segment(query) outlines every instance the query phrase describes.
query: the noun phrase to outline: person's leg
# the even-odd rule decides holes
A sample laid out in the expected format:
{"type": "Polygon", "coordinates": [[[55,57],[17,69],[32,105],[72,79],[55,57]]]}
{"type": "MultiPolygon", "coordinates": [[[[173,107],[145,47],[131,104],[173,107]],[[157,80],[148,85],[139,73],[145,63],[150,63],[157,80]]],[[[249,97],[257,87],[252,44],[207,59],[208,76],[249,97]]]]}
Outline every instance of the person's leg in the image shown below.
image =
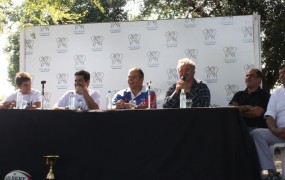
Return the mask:
{"type": "Polygon", "coordinates": [[[273,159],[273,153],[270,148],[270,145],[272,145],[276,143],[284,143],[285,141],[285,140],[279,138],[272,134],[270,130],[266,129],[256,129],[252,131],[251,135],[255,143],[259,159],[261,167],[262,170],[275,169],[275,165],[273,159]]]}

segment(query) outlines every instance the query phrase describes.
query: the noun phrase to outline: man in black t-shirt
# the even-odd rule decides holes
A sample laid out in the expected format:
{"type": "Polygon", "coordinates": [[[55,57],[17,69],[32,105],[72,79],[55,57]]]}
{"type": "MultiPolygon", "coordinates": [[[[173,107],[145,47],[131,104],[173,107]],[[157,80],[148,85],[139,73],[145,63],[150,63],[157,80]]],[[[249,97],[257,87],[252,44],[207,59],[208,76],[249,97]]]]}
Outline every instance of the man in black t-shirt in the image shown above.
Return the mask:
{"type": "Polygon", "coordinates": [[[241,115],[250,131],[251,131],[256,128],[267,128],[267,126],[265,120],[263,116],[266,110],[268,102],[270,97],[270,93],[266,92],[262,89],[261,90],[260,85],[262,81],[262,74],[260,70],[255,68],[253,68],[249,70],[248,69],[245,80],[246,84],[246,89],[243,91],[236,92],[229,104],[229,106],[234,106],[239,108],[241,115]]]}

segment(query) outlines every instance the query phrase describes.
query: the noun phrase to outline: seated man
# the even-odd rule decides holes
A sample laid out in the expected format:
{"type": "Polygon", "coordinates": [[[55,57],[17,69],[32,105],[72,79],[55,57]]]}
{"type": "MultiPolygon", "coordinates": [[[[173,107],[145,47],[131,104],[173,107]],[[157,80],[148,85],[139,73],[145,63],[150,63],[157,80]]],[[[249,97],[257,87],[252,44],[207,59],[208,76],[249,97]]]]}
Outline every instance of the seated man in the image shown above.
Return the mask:
{"type": "Polygon", "coordinates": [[[246,85],[246,89],[243,91],[236,92],[229,104],[231,106],[233,106],[238,107],[241,114],[249,130],[250,131],[251,131],[256,128],[267,128],[266,123],[264,118],[264,114],[270,97],[270,93],[266,92],[262,89],[261,90],[260,85],[262,81],[262,74],[260,70],[255,68],[251,68],[246,74],[245,81],[246,85]]]}
{"type": "Polygon", "coordinates": [[[194,78],[195,72],[195,63],[189,59],[185,58],[178,61],[177,69],[179,77],[179,80],[169,88],[166,94],[164,101],[163,108],[179,108],[180,106],[180,98],[179,98],[181,90],[183,88],[186,93],[186,99],[191,98],[192,100],[192,107],[209,107],[210,103],[210,91],[207,85],[203,82],[194,78]]]}
{"type": "MultiPolygon", "coordinates": [[[[134,67],[129,70],[128,75],[128,83],[129,87],[126,89],[121,90],[116,93],[113,98],[112,102],[116,105],[116,109],[128,109],[132,108],[139,109],[144,109],[148,108],[148,92],[144,86],[143,85],[144,78],[144,74],[142,70],[140,68],[134,67]]],[[[155,102],[156,97],[153,97],[151,101],[151,107],[156,108],[156,100],[155,102]]]]}
{"type": "Polygon", "coordinates": [[[27,105],[26,109],[33,109],[40,108],[41,106],[41,102],[42,98],[40,93],[41,92],[32,88],[31,89],[32,83],[32,79],[29,73],[25,72],[18,72],[15,77],[15,82],[18,89],[6,98],[1,102],[0,103],[0,109],[7,109],[14,108],[16,105],[17,93],[20,92],[22,93],[24,102],[25,101],[27,101],[27,105]]]}
{"type": "Polygon", "coordinates": [[[253,137],[256,147],[261,167],[261,170],[268,170],[268,175],[266,179],[269,180],[276,180],[281,179],[280,174],[276,170],[273,158],[273,154],[271,150],[270,146],[276,143],[285,143],[285,99],[284,101],[285,93],[285,63],[279,67],[279,78],[282,85],[273,91],[270,98],[268,103],[267,110],[264,116],[265,116],[268,129],[262,128],[256,129],[252,131],[251,136],[253,137]]]}
{"type": "Polygon", "coordinates": [[[89,89],[88,88],[90,81],[90,73],[86,71],[82,70],[75,73],[75,78],[74,82],[75,90],[70,90],[65,93],[54,106],[53,109],[58,109],[62,110],[65,109],[69,109],[69,98],[71,94],[75,94],[76,109],[88,110],[92,110],[99,109],[100,100],[100,96],[98,92],[93,90],[89,89]]]}

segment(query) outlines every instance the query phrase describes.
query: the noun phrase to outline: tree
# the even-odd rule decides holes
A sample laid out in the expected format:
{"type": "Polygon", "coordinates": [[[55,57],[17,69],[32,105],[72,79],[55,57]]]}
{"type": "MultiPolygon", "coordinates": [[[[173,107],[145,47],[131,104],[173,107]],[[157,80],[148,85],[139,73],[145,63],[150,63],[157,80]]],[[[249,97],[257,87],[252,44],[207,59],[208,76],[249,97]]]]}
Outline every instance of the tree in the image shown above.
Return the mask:
{"type": "Polygon", "coordinates": [[[7,23],[7,14],[9,14],[11,12],[9,8],[11,5],[11,0],[0,0],[0,34],[2,34],[5,26],[7,23]]]}
{"type": "MultiPolygon", "coordinates": [[[[98,0],[71,0],[67,1],[57,0],[25,0],[21,6],[17,6],[15,7],[11,4],[6,8],[10,9],[14,8],[14,11],[6,11],[2,14],[7,15],[10,22],[19,23],[19,28],[31,26],[45,25],[90,23],[99,22],[122,21],[127,20],[127,13],[123,9],[126,4],[126,0],[114,0],[106,1],[102,0],[102,2],[98,0]]],[[[9,45],[5,47],[4,51],[9,54],[9,59],[8,78],[10,83],[15,86],[14,80],[15,74],[19,71],[20,47],[19,43],[20,41],[20,35],[19,30],[8,37],[9,41],[9,45]]],[[[1,11],[0,13],[0,28],[1,26],[1,11]]]]}
{"type": "Polygon", "coordinates": [[[162,0],[164,1],[156,0],[144,0],[141,10],[142,14],[138,18],[143,19],[149,18],[152,15],[157,15],[158,19],[164,19],[185,18],[198,17],[221,16],[250,15],[256,12],[261,16],[261,28],[262,40],[261,44],[263,72],[264,78],[263,87],[266,91],[270,91],[278,81],[278,69],[285,59],[285,7],[284,0],[208,0],[162,0]]]}

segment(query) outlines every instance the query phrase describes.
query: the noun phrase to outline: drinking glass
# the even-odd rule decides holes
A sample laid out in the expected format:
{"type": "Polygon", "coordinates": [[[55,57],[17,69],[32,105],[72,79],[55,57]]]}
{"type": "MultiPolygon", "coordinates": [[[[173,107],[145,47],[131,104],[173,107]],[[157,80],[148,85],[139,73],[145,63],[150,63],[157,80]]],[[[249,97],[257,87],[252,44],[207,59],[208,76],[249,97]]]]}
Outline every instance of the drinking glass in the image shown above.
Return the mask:
{"type": "Polygon", "coordinates": [[[131,109],[135,109],[137,107],[136,100],[130,100],[129,103],[131,109]]]}
{"type": "Polygon", "coordinates": [[[191,108],[192,107],[192,103],[193,103],[191,98],[187,98],[189,99],[186,99],[186,108],[191,108]]]}

